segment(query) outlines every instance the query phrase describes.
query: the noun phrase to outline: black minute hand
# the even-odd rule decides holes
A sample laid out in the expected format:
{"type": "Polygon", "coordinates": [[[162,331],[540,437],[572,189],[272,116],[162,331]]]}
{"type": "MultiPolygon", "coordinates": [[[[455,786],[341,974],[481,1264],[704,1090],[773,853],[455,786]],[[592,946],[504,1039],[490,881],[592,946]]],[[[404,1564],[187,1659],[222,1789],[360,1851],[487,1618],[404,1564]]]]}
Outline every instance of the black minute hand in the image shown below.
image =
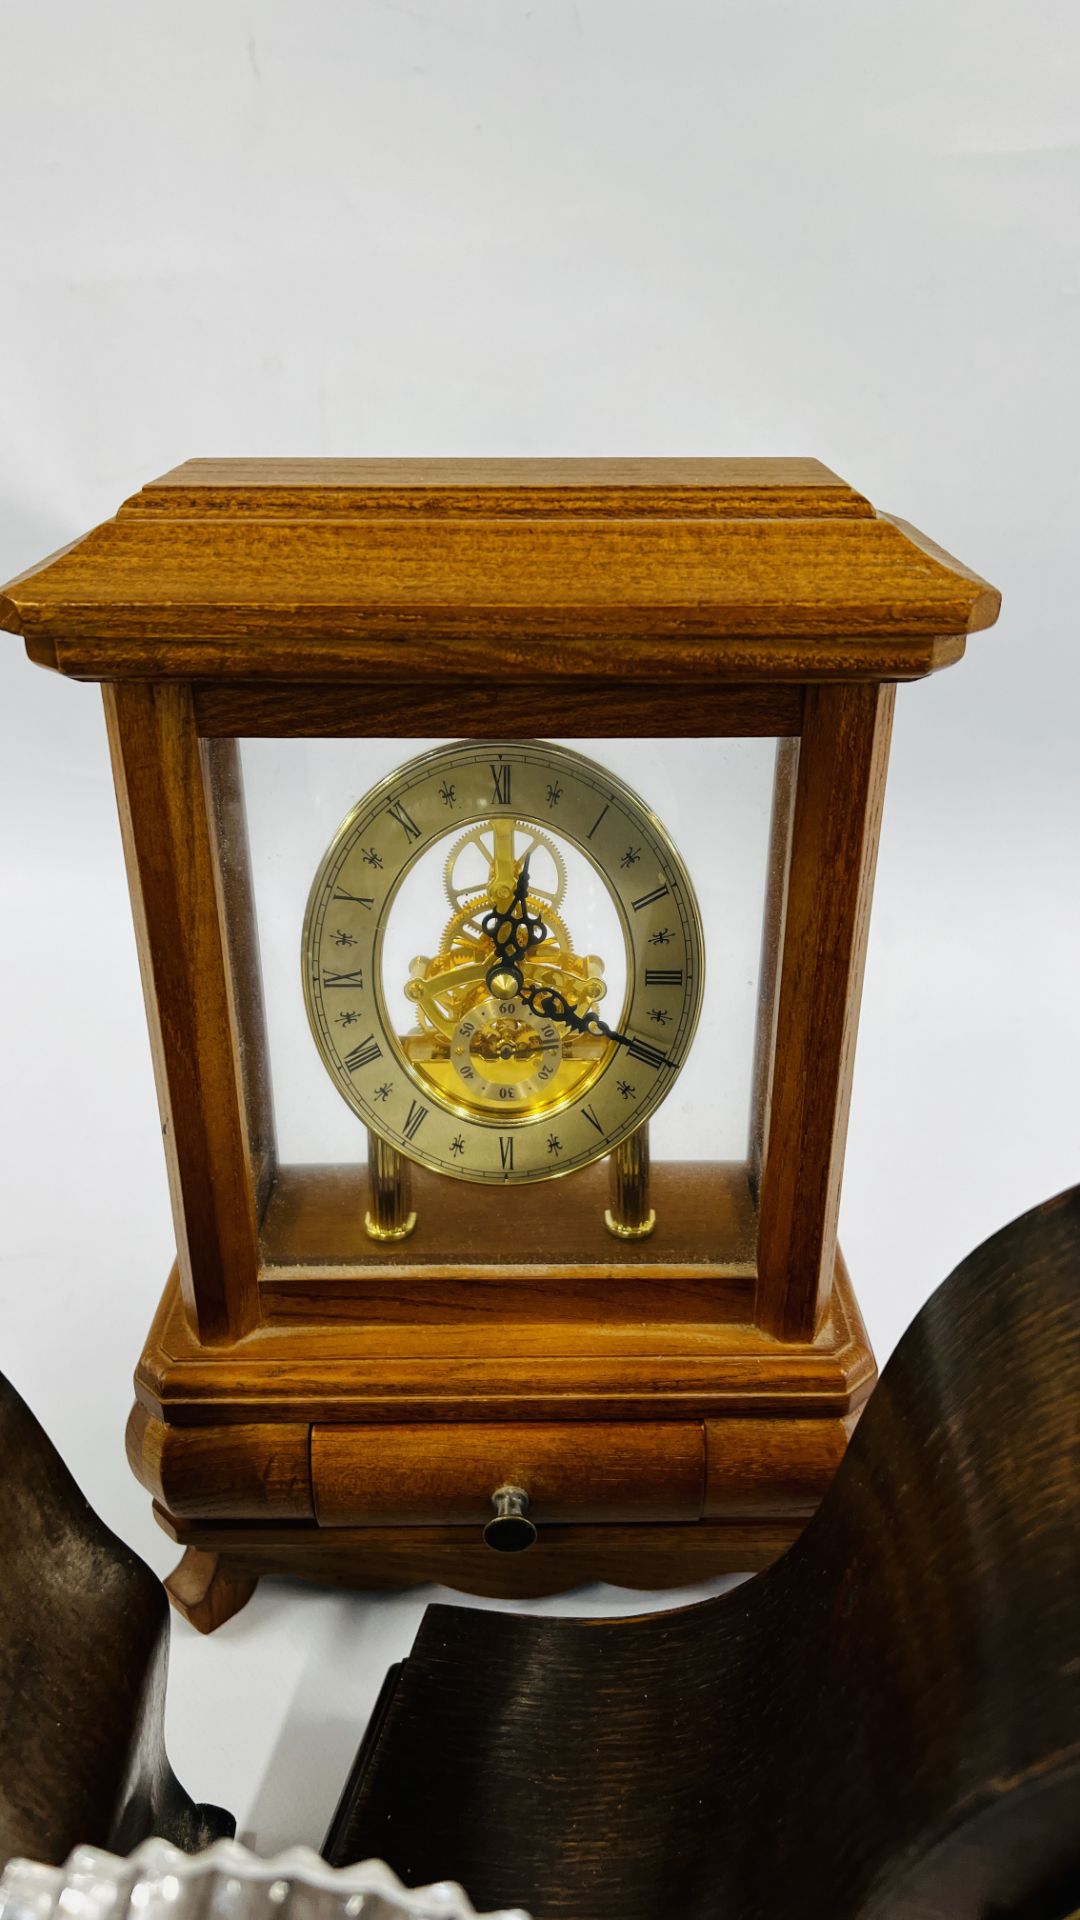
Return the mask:
{"type": "Polygon", "coordinates": [[[670,1064],[659,1047],[609,1028],[592,1006],[580,1013],[556,987],[525,983],[521,963],[531,948],[547,938],[545,922],[528,908],[528,861],[526,857],[507,910],[491,909],[481,921],[482,930],[492,941],[496,956],[486,975],[488,989],[501,998],[508,998],[507,983],[511,982],[514,994],[539,1018],[560,1023],[576,1034],[608,1040],[627,1048],[631,1056],[655,1068],[670,1064]]]}
{"type": "Polygon", "coordinates": [[[609,1040],[627,1048],[632,1057],[656,1068],[670,1063],[660,1049],[631,1035],[612,1030],[591,1006],[583,1013],[574,1008],[556,988],[540,985],[522,985],[517,996],[539,1018],[558,1022],[576,1033],[609,1040]]]}

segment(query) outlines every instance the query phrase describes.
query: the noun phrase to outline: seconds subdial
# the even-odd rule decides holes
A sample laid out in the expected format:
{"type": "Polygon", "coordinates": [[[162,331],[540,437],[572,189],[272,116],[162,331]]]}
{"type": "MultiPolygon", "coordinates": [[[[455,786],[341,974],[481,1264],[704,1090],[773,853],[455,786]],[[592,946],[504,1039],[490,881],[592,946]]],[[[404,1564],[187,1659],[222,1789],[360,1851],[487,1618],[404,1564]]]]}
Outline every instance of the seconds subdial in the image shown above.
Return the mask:
{"type": "Polygon", "coordinates": [[[453,1034],[449,1057],[465,1093],[507,1106],[511,1110],[542,1097],[557,1074],[562,1061],[562,1040],[553,1023],[536,1017],[517,997],[505,1000],[486,999],[470,1009],[453,1034]]]}

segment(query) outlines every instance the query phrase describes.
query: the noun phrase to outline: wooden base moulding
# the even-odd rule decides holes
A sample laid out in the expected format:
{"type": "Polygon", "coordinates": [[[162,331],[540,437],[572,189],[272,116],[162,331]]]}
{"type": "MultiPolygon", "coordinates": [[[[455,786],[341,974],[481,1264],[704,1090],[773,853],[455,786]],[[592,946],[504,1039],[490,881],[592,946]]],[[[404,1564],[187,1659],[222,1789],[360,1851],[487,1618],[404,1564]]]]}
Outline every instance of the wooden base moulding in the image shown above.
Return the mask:
{"type": "Polygon", "coordinates": [[[806,1520],[701,1524],[541,1528],[537,1545],[521,1555],[497,1553],[454,1528],[342,1529],[225,1529],[219,1534],[186,1526],[155,1506],[155,1515],[166,1533],[185,1547],[183,1559],[164,1583],[175,1609],[202,1633],[212,1632],[248,1603],[261,1575],[299,1578],[327,1586],[360,1590],[402,1589],[436,1583],[467,1594],[499,1599],[532,1599],[598,1581],[642,1591],[680,1587],[727,1573],[756,1571],[772,1563],[796,1539],[806,1520]]]}
{"type": "Polygon", "coordinates": [[[550,1294],[546,1320],[490,1314],[486,1284],[463,1277],[442,1324],[401,1317],[408,1289],[393,1288],[397,1311],[381,1321],[354,1299],[350,1317],[269,1323],[230,1346],[201,1347],[188,1326],[173,1273],[136,1376],[138,1398],[127,1429],[132,1470],[154,1497],[158,1522],[187,1552],[168,1585],[173,1603],[200,1630],[211,1631],[247,1602],[261,1574],[280,1574],[351,1587],[405,1587],[432,1582],[492,1597],[534,1597],[598,1579],[645,1590],[765,1566],[792,1542],[820,1501],[875,1377],[873,1361],[842,1260],[838,1260],[828,1316],[814,1342],[786,1344],[759,1330],[748,1317],[753,1289],[713,1294],[713,1319],[687,1314],[635,1319],[625,1305],[606,1322],[558,1314],[550,1294]],[[494,1553],[481,1539],[496,1486],[525,1485],[540,1538],[523,1554],[494,1553]]]}

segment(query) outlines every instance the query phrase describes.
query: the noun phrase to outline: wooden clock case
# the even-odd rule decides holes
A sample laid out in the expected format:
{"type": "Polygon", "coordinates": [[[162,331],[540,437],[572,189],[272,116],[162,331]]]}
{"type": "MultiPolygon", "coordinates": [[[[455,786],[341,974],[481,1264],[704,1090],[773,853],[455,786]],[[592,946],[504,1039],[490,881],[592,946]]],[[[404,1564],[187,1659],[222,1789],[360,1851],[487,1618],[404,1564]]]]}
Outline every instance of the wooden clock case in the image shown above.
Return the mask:
{"type": "Polygon", "coordinates": [[[874,1363],[835,1238],[850,1081],[895,685],[952,664],[999,609],[995,590],[813,460],[235,461],[191,461],[141,491],[87,538],[3,591],[0,618],[41,666],[102,684],[153,1044],[178,1253],[137,1370],[128,1454],[165,1530],[187,1550],[169,1590],[194,1624],[209,1630],[242,1604],[263,1572],[366,1587],[437,1581],[481,1594],[533,1595],[600,1578],[645,1589],[767,1563],[792,1540],[820,1499],[874,1378],[874,1363]],[[414,1172],[415,1235],[397,1247],[364,1238],[364,1170],[278,1164],[238,741],[247,736],[487,738],[492,658],[509,690],[496,730],[504,737],[767,736],[778,741],[749,1148],[745,1162],[654,1164],[655,1235],[624,1246],[605,1231],[603,1166],[508,1196],[414,1172]],[[481,1539],[494,1489],[509,1482],[526,1487],[540,1535],[528,1553],[493,1553],[481,1539]]]}

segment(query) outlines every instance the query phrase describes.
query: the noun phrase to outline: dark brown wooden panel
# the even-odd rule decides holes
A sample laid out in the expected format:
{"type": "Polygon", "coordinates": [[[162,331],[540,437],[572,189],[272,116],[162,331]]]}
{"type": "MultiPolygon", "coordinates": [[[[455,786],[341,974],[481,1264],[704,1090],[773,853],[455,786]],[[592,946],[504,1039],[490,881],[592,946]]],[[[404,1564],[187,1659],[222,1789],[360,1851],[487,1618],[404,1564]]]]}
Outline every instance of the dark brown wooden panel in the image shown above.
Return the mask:
{"type": "MultiPolygon", "coordinates": [[[[0,1764],[0,1870],[19,1855],[58,1867],[78,1845],[125,1853],[153,1834],[191,1853],[234,1831],[233,1819],[218,1808],[196,1805],[177,1780],[165,1752],[163,1725],[169,1641],[168,1609],[161,1586],[149,1567],[99,1520],[29,1408],[0,1374],[0,1726],[3,1730],[0,1764]]],[[[68,1895],[41,1901],[46,1911],[59,1913],[75,1902],[68,1895]]],[[[7,1911],[25,1904],[13,1897],[7,1911]]],[[[80,1435],[80,1415],[70,1432],[80,1435]]]]}
{"type": "Polygon", "coordinates": [[[445,674],[435,679],[414,682],[365,678],[330,684],[197,683],[193,690],[197,725],[202,736],[391,737],[405,732],[416,737],[490,737],[495,726],[501,738],[570,737],[777,737],[797,735],[801,726],[802,688],[793,684],[731,685],[713,680],[684,685],[614,678],[598,681],[577,680],[555,687],[550,681],[515,684],[512,697],[492,710],[490,680],[467,682],[445,674]]]}
{"type": "Polygon", "coordinates": [[[645,1241],[616,1241],[603,1223],[609,1200],[607,1164],[595,1163],[559,1181],[556,1205],[549,1182],[520,1186],[511,1209],[502,1190],[449,1180],[423,1166],[411,1168],[411,1184],[418,1226],[405,1242],[375,1243],[363,1230],[368,1187],[364,1167],[304,1164],[279,1168],[263,1224],[261,1277],[264,1284],[294,1277],[304,1285],[322,1280],[341,1288],[382,1278],[400,1284],[467,1276],[494,1284],[505,1278],[508,1290],[532,1277],[585,1281],[612,1278],[631,1284],[639,1280],[753,1279],[756,1225],[745,1165],[737,1162],[655,1162],[649,1190],[657,1215],[656,1229],[645,1241]]]}
{"type": "Polygon", "coordinates": [[[514,1903],[547,1920],[921,1920],[1055,1920],[1080,1908],[1080,1538],[1074,1505],[1080,1462],[1080,1190],[1016,1222],[971,1255],[923,1311],[893,1357],[819,1509],[788,1553],[756,1580],[700,1605],[626,1620],[558,1619],[430,1607],[324,1849],[332,1864],[377,1855],[418,1884],[437,1875],[461,1880],[480,1910],[514,1903]]]}

